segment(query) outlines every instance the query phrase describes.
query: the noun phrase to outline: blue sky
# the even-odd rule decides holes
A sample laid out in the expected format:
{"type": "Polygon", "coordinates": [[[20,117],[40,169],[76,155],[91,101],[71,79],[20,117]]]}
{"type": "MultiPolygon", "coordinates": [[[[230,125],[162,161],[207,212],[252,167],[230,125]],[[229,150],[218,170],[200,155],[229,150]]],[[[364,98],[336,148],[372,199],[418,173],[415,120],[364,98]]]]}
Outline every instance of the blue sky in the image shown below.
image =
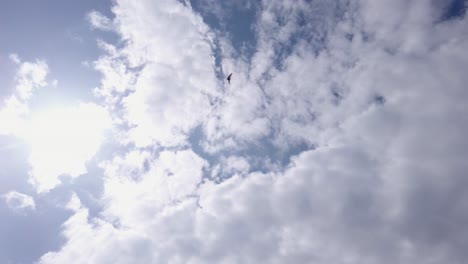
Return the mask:
{"type": "Polygon", "coordinates": [[[173,0],[31,1],[1,1],[0,7],[0,181],[0,263],[344,263],[349,264],[398,263],[466,263],[468,235],[462,228],[466,222],[468,134],[466,77],[468,38],[468,20],[465,15],[466,1],[374,1],[370,0],[256,1],[173,0]],[[224,78],[233,72],[231,85],[224,78]]]}
{"type": "MultiPolygon", "coordinates": [[[[91,97],[88,87],[97,86],[99,81],[99,75],[82,65],[82,61],[91,61],[100,55],[96,45],[96,38],[106,38],[110,37],[90,30],[89,24],[84,17],[89,10],[98,10],[104,13],[110,14],[110,1],[73,1],[47,1],[41,2],[19,1],[2,1],[1,6],[0,30],[8,41],[2,41],[0,48],[2,52],[2,64],[7,63],[8,54],[14,53],[27,60],[33,60],[37,58],[46,59],[49,66],[54,69],[53,74],[59,76],[63,87],[57,93],[64,97],[91,97]],[[81,80],[78,84],[77,79],[81,80]]],[[[8,72],[10,67],[3,66],[8,72]]],[[[3,82],[11,81],[11,79],[3,82]]]]}

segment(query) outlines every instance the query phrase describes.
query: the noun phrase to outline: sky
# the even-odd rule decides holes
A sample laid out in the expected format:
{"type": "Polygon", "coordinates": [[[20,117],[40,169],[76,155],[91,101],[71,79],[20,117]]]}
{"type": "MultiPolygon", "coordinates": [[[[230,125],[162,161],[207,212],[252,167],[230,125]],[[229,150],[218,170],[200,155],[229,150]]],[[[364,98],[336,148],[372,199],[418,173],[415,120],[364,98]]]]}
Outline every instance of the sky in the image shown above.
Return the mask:
{"type": "Polygon", "coordinates": [[[370,0],[230,0],[190,0],[13,1],[0,1],[0,240],[0,263],[18,264],[87,263],[219,263],[408,264],[460,264],[468,262],[468,190],[468,103],[468,74],[468,22],[465,0],[376,1],[370,0]],[[225,79],[232,72],[230,85],[225,79]]]}

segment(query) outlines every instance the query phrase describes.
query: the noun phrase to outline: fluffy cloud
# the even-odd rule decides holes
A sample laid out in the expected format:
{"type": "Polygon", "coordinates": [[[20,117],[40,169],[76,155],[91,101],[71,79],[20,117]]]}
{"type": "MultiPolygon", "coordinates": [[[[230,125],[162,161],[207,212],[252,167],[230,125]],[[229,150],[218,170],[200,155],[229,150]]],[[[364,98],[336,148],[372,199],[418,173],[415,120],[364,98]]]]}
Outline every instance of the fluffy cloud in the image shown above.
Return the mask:
{"type": "Polygon", "coordinates": [[[257,50],[250,59],[240,58],[228,40],[218,35],[223,70],[236,69],[232,85],[228,86],[216,81],[211,54],[210,31],[186,3],[163,1],[159,3],[116,1],[114,21],[126,43],[123,48],[109,47],[108,54],[97,62],[111,61],[103,72],[105,80],[117,71],[132,75],[121,87],[104,84],[97,90],[122,121],[123,133],[133,145],[127,153],[102,163],[105,173],[103,200],[104,209],[99,216],[91,217],[84,206],[74,206],[76,212],[64,225],[65,244],[58,252],[49,252],[40,259],[41,263],[87,262],[96,263],[369,263],[465,263],[468,234],[461,228],[468,219],[466,185],[468,148],[465,137],[468,131],[466,77],[468,39],[465,16],[441,21],[440,5],[433,1],[379,3],[364,0],[359,2],[335,1],[270,1],[262,3],[256,24],[257,50]],[[289,163],[276,169],[256,172],[251,160],[269,160],[275,151],[293,151],[301,142],[310,148],[292,157],[289,163]],[[190,130],[202,125],[201,143],[209,155],[206,161],[184,144],[190,130]],[[254,149],[264,143],[272,147],[263,152],[254,149]],[[188,37],[176,42],[175,35],[188,37]],[[164,30],[170,24],[173,31],[164,30]]]}
{"type": "Polygon", "coordinates": [[[47,64],[43,61],[38,60],[38,61],[34,63],[30,62],[25,62],[20,64],[17,75],[16,80],[17,81],[16,90],[18,97],[22,100],[26,100],[30,98],[35,88],[43,87],[47,85],[46,78],[48,72],[48,68],[47,64]]]}
{"type": "Polygon", "coordinates": [[[107,112],[104,108],[93,103],[84,103],[74,107],[58,108],[55,109],[51,108],[44,111],[35,113],[27,124],[29,128],[22,137],[29,143],[31,150],[29,161],[31,165],[30,180],[36,187],[39,192],[46,192],[55,187],[60,183],[60,176],[65,175],[76,177],[86,173],[86,163],[95,155],[104,139],[104,134],[106,129],[110,128],[110,119],[107,112]]]}
{"type": "Polygon", "coordinates": [[[16,191],[10,191],[10,192],[3,194],[2,197],[5,201],[8,207],[13,210],[17,211],[28,210],[26,209],[35,210],[36,206],[33,197],[20,193],[16,191]]]}
{"type": "Polygon", "coordinates": [[[114,168],[105,166],[107,178],[105,184],[104,199],[112,201],[109,205],[108,212],[109,217],[114,218],[122,225],[131,227],[142,224],[148,220],[145,216],[154,215],[163,210],[166,206],[178,203],[186,198],[194,195],[197,187],[201,182],[203,173],[202,169],[207,166],[205,161],[189,150],[173,152],[167,151],[162,152],[155,158],[148,158],[130,166],[130,168],[135,168],[135,165],[147,164],[146,170],[129,170],[127,164],[132,155],[128,155],[123,159],[124,163],[117,161],[120,165],[118,170],[114,170],[114,168]]]}
{"type": "Polygon", "coordinates": [[[176,245],[180,238],[171,241],[169,230],[164,230],[172,220],[167,218],[173,217],[173,228],[177,230],[184,229],[183,223],[189,220],[178,219],[186,213],[176,208],[189,206],[186,200],[191,200],[190,207],[194,206],[193,201],[196,190],[202,179],[203,169],[208,164],[190,150],[184,150],[175,152],[163,152],[153,158],[146,153],[132,152],[124,157],[114,159],[112,163],[102,164],[106,172],[104,201],[112,201],[106,204],[107,208],[103,215],[105,220],[94,219],[88,222],[89,213],[86,208],[80,207],[75,213],[64,225],[64,233],[66,237],[71,239],[78,233],[80,238],[74,241],[70,240],[60,252],[49,253],[41,258],[41,263],[59,263],[72,260],[80,262],[85,261],[96,263],[128,263],[136,261],[147,263],[154,261],[154,255],[171,253],[152,252],[152,248],[163,243],[171,243],[176,245]],[[88,247],[92,241],[99,242],[106,246],[100,248],[88,247]],[[122,252],[128,256],[124,258],[119,254],[111,254],[117,249],[122,252]],[[70,252],[82,252],[79,256],[70,252]],[[144,169],[144,164],[148,164],[148,168],[144,169]]]}
{"type": "Polygon", "coordinates": [[[0,124],[0,134],[8,135],[9,134],[18,135],[24,132],[24,118],[29,112],[29,108],[28,103],[30,98],[35,90],[47,85],[46,77],[47,77],[49,71],[48,66],[44,61],[38,60],[35,62],[22,62],[17,54],[11,54],[10,58],[18,67],[15,79],[15,86],[12,94],[2,102],[0,110],[0,120],[3,120],[0,124]]]}
{"type": "Polygon", "coordinates": [[[115,53],[102,58],[95,64],[105,77],[101,87],[96,90],[97,94],[101,95],[110,103],[109,107],[119,109],[115,118],[131,128],[123,136],[123,143],[132,143],[141,147],[157,144],[168,146],[185,144],[189,131],[201,123],[203,118],[209,114],[213,104],[212,99],[218,90],[214,72],[214,59],[211,48],[212,42],[209,30],[200,17],[194,13],[182,3],[175,1],[161,1],[157,3],[143,2],[137,4],[131,1],[118,1],[113,9],[116,15],[113,22],[122,39],[128,41],[121,49],[114,48],[115,53]],[[115,79],[127,75],[131,76],[119,84],[115,79]]]}

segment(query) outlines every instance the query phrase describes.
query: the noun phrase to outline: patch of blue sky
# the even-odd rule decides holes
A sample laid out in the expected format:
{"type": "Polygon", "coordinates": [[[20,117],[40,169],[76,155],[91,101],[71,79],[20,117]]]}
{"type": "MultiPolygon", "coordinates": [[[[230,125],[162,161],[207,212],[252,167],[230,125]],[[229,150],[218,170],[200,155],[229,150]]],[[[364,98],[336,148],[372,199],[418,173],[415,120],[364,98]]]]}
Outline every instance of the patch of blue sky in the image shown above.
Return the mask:
{"type": "MultiPolygon", "coordinates": [[[[257,14],[260,8],[259,4],[254,1],[240,1],[236,2],[226,1],[212,2],[204,0],[195,0],[191,2],[193,10],[197,12],[202,16],[204,21],[207,25],[221,36],[229,39],[236,50],[241,56],[245,56],[248,60],[254,54],[257,42],[254,25],[257,18],[257,14]]],[[[221,55],[217,52],[214,54],[218,57],[221,55]]]]}
{"type": "Polygon", "coordinates": [[[33,186],[28,183],[28,171],[29,165],[27,161],[29,152],[28,148],[25,142],[15,137],[6,135],[0,135],[0,156],[2,163],[0,170],[0,195],[12,190],[16,190],[27,194],[34,193],[33,186]]]}
{"type": "MultiPolygon", "coordinates": [[[[55,100],[57,96],[63,100],[74,98],[79,98],[83,100],[89,100],[93,97],[92,89],[99,84],[100,75],[90,67],[83,66],[83,62],[95,60],[101,53],[96,43],[96,38],[113,40],[117,37],[110,33],[99,32],[92,30],[86,18],[86,14],[92,10],[96,10],[106,15],[111,16],[110,6],[111,0],[97,1],[90,0],[78,1],[64,1],[58,0],[36,1],[20,0],[16,1],[0,1],[0,32],[2,32],[2,40],[0,44],[0,57],[7,58],[10,53],[18,54],[23,61],[33,61],[38,58],[45,60],[49,67],[51,79],[57,79],[59,89],[54,89],[50,94],[48,89],[38,95],[47,101],[55,100]]],[[[0,67],[11,67],[4,65],[0,67]]],[[[1,64],[5,64],[2,59],[1,64]]]]}
{"type": "Polygon", "coordinates": [[[272,170],[271,164],[277,165],[279,169],[284,169],[290,164],[291,158],[305,151],[315,149],[315,146],[303,141],[291,142],[287,148],[282,148],[276,145],[272,142],[271,138],[266,137],[261,139],[254,145],[247,149],[244,149],[235,154],[242,156],[246,156],[250,162],[251,167],[251,171],[258,171],[266,173],[272,170]]]}
{"type": "MultiPolygon", "coordinates": [[[[272,135],[257,140],[255,144],[249,143],[242,144],[237,148],[231,148],[223,149],[214,153],[207,152],[203,149],[202,145],[206,138],[201,127],[199,126],[192,130],[189,136],[189,141],[191,144],[191,149],[198,155],[209,162],[210,165],[216,165],[221,163],[223,159],[232,156],[237,156],[245,158],[248,162],[250,167],[249,172],[261,172],[266,173],[272,170],[271,165],[275,165],[280,169],[284,169],[290,162],[292,157],[308,150],[315,149],[316,146],[303,141],[292,143],[286,148],[282,148],[274,144],[272,135]]],[[[222,176],[213,180],[217,181],[222,181],[231,177],[233,175],[220,175],[222,176]]],[[[211,178],[210,171],[207,171],[204,176],[206,178],[211,178]]]]}
{"type": "MultiPolygon", "coordinates": [[[[0,100],[3,100],[3,99],[8,97],[13,93],[14,89],[15,82],[14,77],[16,71],[14,63],[8,58],[9,56],[5,54],[0,53],[0,72],[3,74],[0,74],[0,83],[2,84],[0,88],[0,100]]],[[[4,102],[0,101],[0,107],[2,106],[4,102]]]]}
{"type": "Polygon", "coordinates": [[[44,204],[40,201],[36,206],[38,207],[37,211],[32,211],[24,214],[13,212],[2,203],[0,205],[0,214],[2,217],[0,224],[0,263],[32,263],[45,253],[52,250],[59,250],[61,245],[65,242],[60,233],[63,222],[71,216],[71,211],[60,209],[51,204],[44,204]]]}
{"type": "Polygon", "coordinates": [[[464,16],[466,12],[467,5],[467,1],[465,0],[450,0],[446,6],[441,18],[441,21],[444,21],[457,18],[460,18],[464,16]]]}
{"type": "Polygon", "coordinates": [[[15,190],[25,194],[31,196],[35,199],[36,209],[13,210],[7,206],[3,199],[0,203],[0,215],[2,219],[0,222],[0,263],[32,263],[43,254],[51,250],[58,250],[63,243],[65,242],[61,235],[61,227],[64,221],[70,217],[71,213],[57,203],[63,200],[63,196],[58,197],[53,193],[45,195],[36,195],[32,185],[28,184],[27,180],[28,176],[27,152],[20,142],[14,139],[2,136],[0,139],[0,157],[4,160],[8,158],[8,162],[4,162],[0,171],[0,194],[15,190]],[[5,142],[8,142],[10,148],[5,148],[5,142]]]}

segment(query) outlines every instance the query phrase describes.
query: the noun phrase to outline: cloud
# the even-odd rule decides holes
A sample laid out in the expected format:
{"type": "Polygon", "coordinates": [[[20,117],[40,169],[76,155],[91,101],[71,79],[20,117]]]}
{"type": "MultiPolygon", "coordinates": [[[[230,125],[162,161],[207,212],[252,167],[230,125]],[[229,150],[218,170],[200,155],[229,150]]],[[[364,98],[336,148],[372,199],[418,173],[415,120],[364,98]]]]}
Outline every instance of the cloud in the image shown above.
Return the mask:
{"type": "Polygon", "coordinates": [[[26,100],[30,98],[32,94],[33,89],[43,87],[47,85],[46,78],[49,71],[47,64],[43,61],[39,60],[34,63],[30,62],[25,62],[21,64],[18,70],[16,78],[16,90],[18,97],[22,100],[26,100]]]}
{"type": "MultiPolygon", "coordinates": [[[[153,261],[152,242],[152,235],[140,233],[158,223],[161,214],[172,215],[172,205],[185,204],[185,200],[195,194],[196,189],[202,178],[202,169],[207,165],[205,161],[189,150],[175,152],[165,151],[154,157],[150,157],[145,153],[132,152],[123,158],[117,158],[110,164],[102,164],[107,174],[103,200],[112,202],[106,204],[105,220],[93,219],[89,222],[88,210],[82,206],[64,225],[64,235],[70,239],[80,232],[80,238],[66,244],[60,252],[50,252],[41,258],[40,263],[61,263],[66,260],[87,261],[94,263],[104,263],[118,261],[125,263],[140,261],[147,263],[153,261]],[[131,174],[139,167],[143,166],[148,161],[148,168],[136,180],[131,174]],[[93,241],[101,241],[105,247],[100,249],[88,247],[92,242],[88,239],[97,235],[93,241]],[[117,248],[122,252],[127,252],[129,256],[124,258],[119,254],[111,254],[117,248]],[[73,257],[70,253],[77,250],[83,253],[73,257]],[[121,236],[121,241],[113,240],[121,236]],[[130,232],[121,232],[121,228],[130,232]]],[[[161,234],[153,238],[158,242],[166,239],[161,234]]]]}
{"type": "Polygon", "coordinates": [[[27,125],[29,128],[23,137],[32,149],[28,160],[31,165],[30,180],[39,192],[46,192],[57,186],[60,182],[59,176],[66,175],[75,178],[87,172],[86,164],[96,153],[99,149],[104,139],[105,130],[110,128],[111,122],[108,113],[104,108],[93,103],[83,103],[75,106],[60,108],[50,108],[43,111],[34,113],[27,125]]]}
{"type": "Polygon", "coordinates": [[[88,21],[91,25],[94,28],[106,31],[112,31],[113,29],[112,21],[107,17],[97,11],[90,11],[92,12],[88,13],[87,18],[88,21]]]}
{"type": "Polygon", "coordinates": [[[21,62],[18,55],[13,54],[9,56],[18,66],[17,72],[15,78],[15,86],[12,94],[4,100],[0,109],[0,118],[2,121],[0,124],[0,134],[8,135],[12,134],[17,135],[22,133],[24,129],[24,118],[29,112],[29,101],[34,91],[47,85],[47,81],[46,79],[49,72],[49,68],[45,61],[39,60],[35,62],[21,62]]]}
{"type": "Polygon", "coordinates": [[[155,144],[170,146],[185,144],[190,130],[201,124],[203,118],[209,114],[213,104],[212,99],[218,91],[214,71],[214,59],[211,49],[211,36],[209,30],[200,17],[194,14],[182,3],[175,1],[163,1],[156,3],[144,2],[137,4],[130,1],[117,1],[113,9],[116,16],[113,22],[122,39],[130,41],[121,48],[110,48],[115,51],[97,61],[95,66],[104,76],[102,84],[95,92],[109,102],[109,107],[117,109],[115,118],[132,128],[125,132],[123,142],[143,147],[155,144]]]}
{"type": "Polygon", "coordinates": [[[2,197],[5,201],[8,207],[13,210],[16,211],[31,210],[35,210],[36,208],[35,202],[33,198],[31,196],[17,192],[18,191],[10,191],[10,192],[3,194],[2,197]]]}
{"type": "MultiPolygon", "coordinates": [[[[30,103],[36,90],[48,86],[47,77],[49,73],[49,68],[45,61],[37,60],[35,62],[21,61],[18,55],[12,54],[11,58],[18,63],[18,69],[15,78],[15,86],[12,94],[4,100],[3,106],[0,110],[0,135],[11,135],[25,141],[30,146],[29,164],[31,165],[30,172],[30,182],[36,187],[39,192],[45,192],[57,186],[60,182],[59,177],[65,174],[75,178],[87,172],[85,163],[89,161],[99,149],[101,143],[104,138],[104,130],[110,128],[111,121],[106,109],[94,103],[81,103],[75,106],[61,107],[53,107],[47,106],[38,108],[34,111],[30,111],[30,103]]],[[[53,80],[51,85],[55,87],[59,81],[53,80]]]]}
{"type": "Polygon", "coordinates": [[[21,59],[19,58],[18,54],[10,54],[9,56],[10,60],[14,62],[15,64],[19,64],[21,63],[21,59]]]}
{"type": "Polygon", "coordinates": [[[230,156],[226,158],[223,157],[219,163],[211,169],[211,178],[216,181],[223,181],[225,177],[228,177],[239,174],[240,175],[244,175],[248,173],[251,167],[249,162],[243,157],[239,156],[230,156]]]}
{"type": "Polygon", "coordinates": [[[75,212],[79,211],[82,207],[82,205],[81,201],[78,197],[76,193],[72,193],[72,195],[69,201],[66,206],[66,208],[75,212]]]}
{"type": "Polygon", "coordinates": [[[123,143],[129,150],[102,163],[104,173],[103,212],[92,218],[85,207],[75,207],[75,213],[64,225],[65,244],[60,250],[43,255],[39,263],[89,262],[94,263],[354,263],[465,263],[468,234],[461,228],[467,220],[466,170],[468,121],[465,107],[468,95],[465,88],[468,40],[465,16],[440,22],[440,13],[433,1],[380,3],[365,0],[357,2],[339,1],[270,1],[262,3],[256,22],[257,46],[252,58],[242,57],[223,36],[218,36],[221,69],[236,69],[232,84],[228,86],[217,80],[212,56],[212,32],[188,6],[176,1],[138,2],[116,1],[114,22],[125,44],[121,48],[108,47],[107,54],[96,63],[103,74],[103,85],[95,91],[105,98],[106,104],[122,122],[123,143]],[[190,149],[187,139],[192,130],[200,125],[202,135],[200,140],[203,150],[190,149]],[[283,151],[288,157],[286,164],[270,164],[276,151],[283,151]],[[122,83],[115,81],[120,72],[129,75],[122,83]],[[265,167],[251,161],[263,160],[265,167]],[[306,150],[297,148],[305,143],[306,150]],[[258,148],[265,143],[269,148],[258,148]]]}
{"type": "Polygon", "coordinates": [[[110,218],[115,219],[124,226],[133,226],[142,224],[146,221],[151,221],[145,217],[162,212],[166,206],[179,203],[183,200],[194,195],[197,187],[201,182],[203,174],[202,169],[207,166],[206,162],[190,150],[184,150],[175,152],[167,151],[162,152],[156,157],[150,157],[143,153],[139,154],[146,156],[145,159],[138,159],[131,162],[134,152],[126,156],[124,160],[119,159],[111,164],[105,166],[106,176],[104,198],[113,202],[108,204],[109,208],[107,214],[110,218]],[[135,166],[140,168],[143,164],[147,164],[145,170],[135,170],[135,166]],[[119,169],[115,171],[115,166],[111,165],[118,163],[119,169]]]}

